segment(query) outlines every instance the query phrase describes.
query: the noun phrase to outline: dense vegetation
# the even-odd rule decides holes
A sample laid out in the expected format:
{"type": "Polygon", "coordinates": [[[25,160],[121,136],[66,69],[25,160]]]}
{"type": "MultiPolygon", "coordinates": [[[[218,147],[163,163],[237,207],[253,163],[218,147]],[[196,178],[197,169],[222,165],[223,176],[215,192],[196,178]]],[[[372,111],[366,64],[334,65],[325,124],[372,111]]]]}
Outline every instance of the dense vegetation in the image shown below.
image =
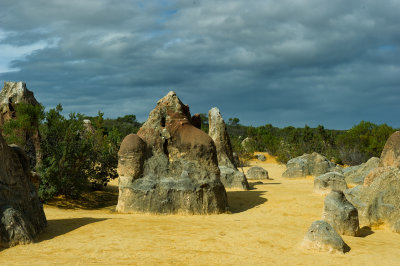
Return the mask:
{"type": "MultiPolygon", "coordinates": [[[[99,189],[112,179],[117,177],[116,171],[118,159],[117,153],[122,139],[130,133],[136,133],[141,125],[133,114],[113,119],[103,119],[104,114],[100,112],[94,118],[73,113],[66,117],[61,114],[62,108],[61,104],[45,113],[42,106],[34,106],[20,103],[16,108],[16,119],[9,121],[3,125],[3,135],[8,143],[15,143],[25,148],[26,135],[36,131],[41,135],[40,152],[41,158],[35,170],[39,172],[41,178],[39,186],[39,194],[43,201],[59,195],[76,198],[89,189],[99,189]]],[[[285,163],[292,158],[308,153],[317,152],[338,163],[353,165],[364,162],[374,155],[379,157],[387,138],[396,130],[386,124],[378,125],[363,121],[346,131],[325,129],[322,125],[312,128],[306,125],[302,128],[287,127],[283,128],[278,128],[268,124],[257,127],[241,125],[239,118],[228,118],[227,126],[233,148],[241,159],[249,159],[253,151],[265,151],[276,156],[281,162],[285,163]],[[247,138],[246,145],[241,144],[247,138]]],[[[208,133],[208,119],[206,114],[199,114],[202,120],[201,129],[208,133]]]]}

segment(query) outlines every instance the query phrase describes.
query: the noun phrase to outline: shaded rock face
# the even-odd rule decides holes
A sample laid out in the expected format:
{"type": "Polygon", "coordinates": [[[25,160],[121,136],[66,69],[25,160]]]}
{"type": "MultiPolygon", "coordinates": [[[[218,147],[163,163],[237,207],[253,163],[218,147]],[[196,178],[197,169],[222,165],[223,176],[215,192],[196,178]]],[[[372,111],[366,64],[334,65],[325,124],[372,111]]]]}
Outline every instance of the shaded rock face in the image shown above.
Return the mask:
{"type": "Polygon", "coordinates": [[[347,169],[343,171],[346,181],[349,184],[363,184],[365,178],[369,173],[380,165],[380,159],[376,157],[371,157],[367,162],[360,165],[349,167],[347,167],[351,169],[347,169]]]}
{"type": "Polygon", "coordinates": [[[333,253],[344,253],[350,250],[349,246],[345,243],[341,237],[334,229],[330,224],[325,221],[319,220],[312,223],[305,236],[301,245],[303,248],[317,251],[333,253]]]}
{"type": "Polygon", "coordinates": [[[42,205],[40,202],[35,188],[30,180],[30,170],[26,156],[22,153],[22,149],[15,146],[9,147],[0,134],[0,213],[1,217],[0,228],[0,247],[9,247],[21,244],[32,243],[37,235],[47,224],[42,205]]]}
{"type": "Polygon", "coordinates": [[[169,92],[165,97],[158,101],[157,106],[151,112],[148,119],[136,134],[130,134],[122,141],[119,153],[118,173],[119,177],[119,195],[117,211],[122,212],[134,212],[202,214],[221,213],[227,211],[227,198],[225,189],[220,180],[216,149],[213,140],[205,133],[191,124],[189,108],[181,102],[174,92],[169,92]]]}
{"type": "Polygon", "coordinates": [[[254,167],[249,168],[246,175],[248,179],[269,179],[268,171],[261,167],[256,166],[252,166],[254,167]]]}
{"type": "Polygon", "coordinates": [[[347,189],[347,186],[344,175],[340,173],[336,172],[330,172],[319,176],[314,179],[314,193],[321,194],[327,194],[329,193],[333,190],[342,191],[347,189]]]}
{"type": "Polygon", "coordinates": [[[215,107],[210,110],[208,114],[209,120],[209,135],[213,140],[215,144],[217,152],[218,163],[221,173],[221,180],[225,187],[230,188],[235,188],[250,189],[245,175],[236,168],[235,162],[229,137],[225,123],[222,117],[218,108],[215,107]]]}
{"type": "Polygon", "coordinates": [[[309,175],[317,176],[329,172],[342,172],[342,168],[332,162],[331,162],[325,157],[315,152],[311,154],[304,154],[301,156],[292,159],[288,161],[286,171],[282,175],[282,177],[305,177],[309,175]]]}
{"type": "Polygon", "coordinates": [[[357,236],[359,232],[359,227],[358,212],[356,208],[347,200],[342,191],[332,191],[325,197],[324,204],[322,219],[330,224],[339,234],[353,236],[357,236]]]}
{"type": "Polygon", "coordinates": [[[396,167],[379,167],[371,172],[364,180],[364,185],[359,185],[353,188],[343,191],[346,197],[358,210],[360,226],[374,226],[382,224],[387,224],[392,227],[396,222],[400,220],[400,170],[396,167]]]}
{"type": "MultiPolygon", "coordinates": [[[[39,104],[35,98],[33,92],[28,90],[24,82],[4,82],[4,86],[0,93],[0,126],[4,124],[7,121],[16,117],[16,113],[15,108],[18,103],[24,103],[33,105],[37,105],[39,104]]],[[[31,134],[27,134],[25,138],[25,145],[24,149],[28,157],[31,169],[35,167],[37,162],[40,158],[39,150],[40,148],[40,139],[39,132],[32,132],[31,134]]]]}
{"type": "Polygon", "coordinates": [[[386,142],[383,150],[381,154],[381,159],[380,166],[384,167],[389,166],[393,166],[399,168],[400,168],[400,131],[395,131],[389,138],[386,142]]]}

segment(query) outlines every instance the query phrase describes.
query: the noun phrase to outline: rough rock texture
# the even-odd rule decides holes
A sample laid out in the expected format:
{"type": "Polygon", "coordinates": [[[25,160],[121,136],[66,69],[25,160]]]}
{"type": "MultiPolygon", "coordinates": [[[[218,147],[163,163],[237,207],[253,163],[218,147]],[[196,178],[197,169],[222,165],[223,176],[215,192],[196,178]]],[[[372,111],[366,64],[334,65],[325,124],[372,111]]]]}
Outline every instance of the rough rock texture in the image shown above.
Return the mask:
{"type": "Polygon", "coordinates": [[[215,107],[210,110],[208,114],[209,122],[209,135],[213,140],[215,144],[217,152],[218,163],[221,173],[221,180],[225,187],[230,188],[235,188],[250,189],[245,175],[236,168],[229,136],[227,130],[225,123],[222,117],[218,108],[215,107]]]}
{"type": "Polygon", "coordinates": [[[19,244],[25,244],[33,242],[36,236],[47,224],[42,205],[39,200],[36,190],[30,180],[31,176],[28,160],[22,150],[16,146],[10,147],[6,144],[0,133],[0,217],[0,247],[10,247],[19,244]]]}
{"type": "Polygon", "coordinates": [[[359,227],[358,212],[356,208],[348,201],[342,191],[332,191],[325,197],[324,204],[322,219],[330,224],[339,234],[353,236],[357,236],[359,232],[359,227]]]}
{"type": "Polygon", "coordinates": [[[392,166],[400,168],[400,131],[396,131],[390,136],[386,142],[383,150],[381,154],[381,159],[380,166],[384,167],[388,166],[392,166]]]}
{"type": "Polygon", "coordinates": [[[346,197],[358,210],[360,226],[374,226],[382,224],[388,224],[390,227],[400,220],[400,170],[396,167],[379,167],[371,172],[364,180],[364,185],[359,185],[353,188],[344,191],[346,197]]]}
{"type": "MultiPolygon", "coordinates": [[[[15,108],[18,103],[24,103],[33,105],[37,105],[39,104],[35,98],[33,92],[29,91],[26,86],[25,82],[4,82],[4,86],[0,93],[0,126],[4,124],[8,120],[15,118],[16,114],[15,108]]],[[[35,167],[37,162],[40,158],[39,150],[40,148],[40,139],[39,132],[35,131],[30,134],[26,134],[25,141],[25,145],[24,149],[29,159],[29,163],[31,168],[35,167]]]]}
{"type": "Polygon", "coordinates": [[[261,167],[256,166],[252,166],[254,167],[249,168],[246,175],[248,179],[269,179],[268,171],[261,167]]]}
{"type": "Polygon", "coordinates": [[[308,230],[306,235],[303,240],[302,245],[303,248],[308,249],[332,253],[344,253],[350,250],[349,246],[345,243],[341,237],[333,228],[330,224],[325,221],[319,220],[314,222],[313,222],[308,230]]]}
{"type": "Polygon", "coordinates": [[[227,198],[225,189],[220,180],[216,149],[213,141],[208,135],[191,124],[189,108],[181,102],[174,92],[169,92],[165,97],[158,101],[157,106],[151,112],[148,119],[136,134],[130,134],[122,141],[119,153],[118,173],[119,177],[119,195],[117,211],[122,212],[181,213],[194,214],[208,214],[225,212],[227,208],[227,198]]]}
{"type": "Polygon", "coordinates": [[[305,177],[309,175],[317,176],[329,172],[342,172],[342,168],[332,162],[331,162],[325,157],[315,152],[311,154],[304,154],[301,156],[289,160],[286,166],[287,167],[286,171],[282,175],[282,177],[305,177]]]}
{"type": "Polygon", "coordinates": [[[363,184],[365,177],[374,169],[380,166],[380,159],[376,157],[371,157],[367,162],[360,165],[349,167],[348,166],[349,169],[344,168],[343,172],[347,183],[350,184],[363,184]]]}
{"type": "Polygon", "coordinates": [[[262,161],[266,161],[266,159],[265,155],[261,154],[257,154],[255,155],[258,160],[262,161]]]}
{"type": "Polygon", "coordinates": [[[347,189],[347,186],[344,175],[340,173],[336,172],[329,172],[315,178],[314,181],[314,193],[321,194],[327,194],[333,190],[342,191],[347,189]]]}

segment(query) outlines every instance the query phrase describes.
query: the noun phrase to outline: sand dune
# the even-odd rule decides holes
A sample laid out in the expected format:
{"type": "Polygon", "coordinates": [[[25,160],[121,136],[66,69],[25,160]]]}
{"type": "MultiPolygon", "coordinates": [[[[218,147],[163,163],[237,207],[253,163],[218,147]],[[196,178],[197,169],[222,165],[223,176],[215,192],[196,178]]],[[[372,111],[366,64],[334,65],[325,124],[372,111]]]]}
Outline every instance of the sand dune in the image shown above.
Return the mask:
{"type": "Polygon", "coordinates": [[[48,226],[38,239],[37,243],[23,246],[18,246],[0,251],[0,264],[22,265],[27,264],[100,264],[104,265],[127,264],[152,265],[167,264],[182,265],[186,264],[213,265],[217,264],[250,265],[388,265],[400,265],[400,234],[392,233],[384,228],[368,230],[363,229],[363,237],[342,237],[352,250],[344,255],[316,253],[301,250],[298,246],[311,223],[321,217],[323,202],[323,196],[313,194],[313,178],[289,180],[280,177],[286,166],[277,164],[271,157],[264,162],[254,161],[250,162],[268,169],[271,180],[263,181],[263,184],[255,184],[253,190],[247,191],[229,190],[228,194],[231,214],[202,216],[131,214],[119,214],[112,211],[115,205],[93,210],[87,209],[64,209],[46,205],[45,210],[48,221],[48,226]]]}

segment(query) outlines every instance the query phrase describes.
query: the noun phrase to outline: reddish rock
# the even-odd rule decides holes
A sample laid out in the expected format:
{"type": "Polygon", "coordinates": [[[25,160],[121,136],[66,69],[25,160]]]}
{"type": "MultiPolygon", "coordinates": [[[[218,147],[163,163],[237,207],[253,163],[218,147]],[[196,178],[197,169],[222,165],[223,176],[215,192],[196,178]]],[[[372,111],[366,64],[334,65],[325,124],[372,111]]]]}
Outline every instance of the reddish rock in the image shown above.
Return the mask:
{"type": "Polygon", "coordinates": [[[380,166],[384,167],[389,166],[400,167],[400,131],[396,131],[391,135],[387,141],[381,154],[381,159],[380,166]]]}

